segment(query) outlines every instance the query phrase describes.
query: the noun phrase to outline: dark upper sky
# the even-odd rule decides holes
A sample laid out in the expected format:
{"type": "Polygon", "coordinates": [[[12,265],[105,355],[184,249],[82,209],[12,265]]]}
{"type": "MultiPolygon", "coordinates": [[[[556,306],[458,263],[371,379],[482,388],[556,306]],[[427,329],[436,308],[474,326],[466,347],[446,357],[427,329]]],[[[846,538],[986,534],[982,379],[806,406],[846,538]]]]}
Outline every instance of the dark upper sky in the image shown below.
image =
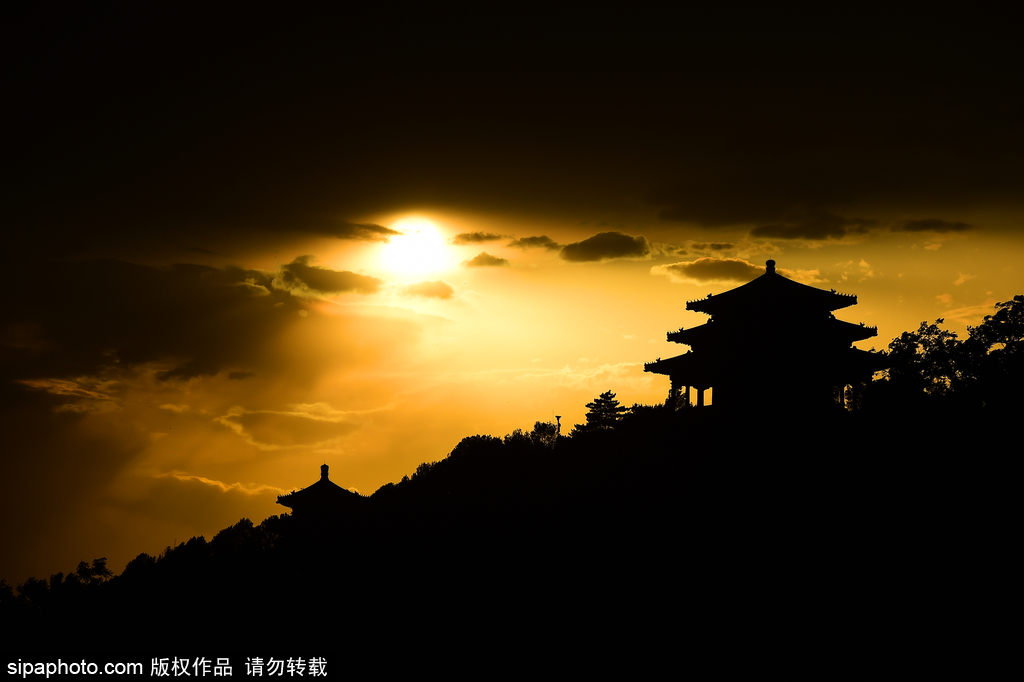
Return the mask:
{"type": "Polygon", "coordinates": [[[625,18],[606,16],[251,16],[225,12],[203,17],[159,13],[98,15],[70,4],[56,4],[8,25],[8,223],[50,257],[160,240],[201,248],[199,237],[238,230],[304,231],[346,234],[345,223],[395,206],[447,206],[526,215],[561,214],[586,218],[658,216],[666,225],[749,226],[764,237],[835,238],[899,217],[923,219],[939,208],[960,209],[981,204],[1020,208],[1022,134],[1019,60],[998,21],[973,22],[969,16],[915,17],[777,14],[687,14],[625,18]]]}

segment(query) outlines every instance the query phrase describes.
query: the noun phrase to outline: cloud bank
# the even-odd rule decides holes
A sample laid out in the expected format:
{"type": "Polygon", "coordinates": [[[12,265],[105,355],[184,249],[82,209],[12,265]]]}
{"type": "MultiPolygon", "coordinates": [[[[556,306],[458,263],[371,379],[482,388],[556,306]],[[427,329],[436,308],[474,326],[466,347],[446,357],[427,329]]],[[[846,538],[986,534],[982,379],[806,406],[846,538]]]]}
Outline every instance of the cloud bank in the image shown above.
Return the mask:
{"type": "Polygon", "coordinates": [[[926,218],[928,219],[906,220],[892,226],[891,230],[901,232],[935,232],[939,233],[960,232],[968,231],[974,229],[974,226],[963,222],[953,222],[935,218],[926,218]]]}
{"type": "Polygon", "coordinates": [[[388,242],[391,236],[400,236],[400,232],[387,227],[371,223],[355,223],[343,222],[336,225],[325,224],[312,227],[308,230],[315,233],[324,234],[346,240],[388,242]]]}
{"type": "Polygon", "coordinates": [[[826,212],[802,213],[789,215],[778,221],[757,226],[749,233],[756,237],[772,237],[790,240],[799,239],[814,240],[842,239],[848,236],[865,234],[871,228],[878,224],[878,220],[861,218],[849,218],[826,212]]]}
{"type": "Polygon", "coordinates": [[[505,239],[502,235],[477,231],[473,232],[461,233],[455,236],[450,242],[455,245],[466,245],[490,242],[505,239]]]}
{"type": "Polygon", "coordinates": [[[563,247],[550,238],[544,235],[534,236],[525,237],[511,241],[506,245],[510,247],[525,249],[530,248],[543,248],[547,250],[557,250],[563,247]]]}
{"type": "Polygon", "coordinates": [[[308,264],[312,261],[312,256],[300,256],[291,263],[281,266],[282,279],[287,288],[303,287],[313,292],[325,294],[331,294],[353,292],[365,294],[376,293],[379,289],[383,282],[376,278],[346,271],[339,271],[308,264]]]}
{"type": "Polygon", "coordinates": [[[706,283],[744,283],[764,274],[764,268],[753,264],[746,260],[735,258],[722,259],[710,258],[701,258],[696,260],[656,266],[651,269],[652,274],[668,276],[671,281],[679,283],[701,284],[706,283]]]}
{"type": "Polygon", "coordinates": [[[645,236],[633,236],[616,231],[599,233],[582,241],[566,245],[559,254],[562,259],[572,262],[589,262],[618,259],[636,259],[648,257],[651,252],[651,247],[645,236]]]}
{"type": "Polygon", "coordinates": [[[483,252],[482,252],[475,257],[462,263],[464,265],[468,267],[507,267],[512,264],[506,259],[483,252]]]}
{"type": "Polygon", "coordinates": [[[426,281],[406,286],[402,291],[407,295],[429,298],[448,299],[452,298],[455,289],[449,284],[441,280],[436,281],[426,281]]]}

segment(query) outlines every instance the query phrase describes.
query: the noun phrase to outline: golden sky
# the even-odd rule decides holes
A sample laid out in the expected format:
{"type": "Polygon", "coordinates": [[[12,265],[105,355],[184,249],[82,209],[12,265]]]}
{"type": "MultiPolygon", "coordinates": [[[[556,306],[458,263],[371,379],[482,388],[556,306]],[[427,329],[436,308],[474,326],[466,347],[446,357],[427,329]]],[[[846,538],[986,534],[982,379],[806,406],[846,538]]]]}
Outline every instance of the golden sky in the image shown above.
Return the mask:
{"type": "Polygon", "coordinates": [[[664,333],[706,321],[685,302],[733,288],[762,273],[767,258],[798,282],[860,296],[839,318],[878,327],[878,336],[857,346],[882,349],[899,333],[940,317],[961,336],[1000,302],[1023,292],[1024,214],[1020,89],[1000,39],[980,41],[966,54],[942,32],[901,37],[866,24],[839,37],[787,40],[746,29],[684,41],[645,24],[606,44],[543,30],[530,45],[416,35],[413,24],[394,27],[380,52],[372,38],[341,38],[309,18],[266,34],[262,23],[197,27],[184,19],[137,17],[128,31],[66,13],[27,19],[12,49],[14,119],[6,207],[9,289],[0,309],[0,422],[5,439],[0,574],[11,582],[71,569],[103,555],[117,572],[135,555],[282,511],[275,495],[313,483],[327,461],[333,481],[366,494],[448,453],[465,435],[505,433],[562,415],[563,433],[584,419],[584,404],[608,389],[624,404],[661,402],[668,393],[668,378],[644,373],[642,363],[686,352],[664,333]]]}

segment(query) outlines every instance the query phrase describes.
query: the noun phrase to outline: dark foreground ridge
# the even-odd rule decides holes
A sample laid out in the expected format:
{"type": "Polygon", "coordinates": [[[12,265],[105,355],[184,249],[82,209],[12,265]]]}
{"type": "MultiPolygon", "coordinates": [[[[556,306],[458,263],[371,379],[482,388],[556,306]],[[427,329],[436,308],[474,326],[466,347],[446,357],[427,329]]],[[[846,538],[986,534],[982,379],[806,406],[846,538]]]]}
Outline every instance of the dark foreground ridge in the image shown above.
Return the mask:
{"type": "Polygon", "coordinates": [[[213,536],[193,538],[154,557],[142,553],[114,577],[101,560],[14,588],[0,581],[0,619],[8,651],[169,651],[204,644],[221,651],[244,652],[269,641],[279,651],[358,651],[361,646],[388,644],[522,651],[600,656],[637,638],[662,657],[684,639],[690,647],[729,642],[752,627],[769,630],[818,622],[813,637],[863,636],[868,622],[873,641],[906,643],[922,623],[974,622],[1000,598],[1001,581],[991,578],[1004,564],[1018,442],[1024,336],[1024,296],[1004,303],[962,342],[933,324],[897,337],[886,355],[888,371],[850,399],[795,409],[765,393],[762,403],[735,409],[690,406],[673,391],[665,405],[621,407],[609,391],[588,405],[588,422],[562,437],[554,424],[537,423],[529,433],[464,438],[446,457],[366,496],[352,494],[330,481],[326,465],[318,482],[279,501],[295,511],[254,524],[247,518],[213,536]]]}
{"type": "Polygon", "coordinates": [[[910,609],[935,609],[933,589],[962,570],[965,561],[985,561],[997,545],[996,529],[981,520],[1005,518],[1000,496],[992,495],[1005,471],[1005,452],[978,449],[975,415],[920,415],[913,422],[894,415],[838,412],[770,421],[695,408],[684,410],[637,406],[614,427],[577,431],[573,437],[552,437],[547,430],[465,438],[447,457],[336,511],[274,516],[256,525],[245,518],[207,541],[200,536],[154,557],[142,554],[111,580],[90,573],[22,587],[22,597],[3,596],[3,618],[11,650],[169,651],[203,642],[238,652],[260,640],[304,648],[387,635],[395,641],[446,636],[493,642],[527,636],[544,641],[570,630],[593,644],[629,629],[668,646],[681,632],[653,617],[660,612],[712,630],[735,627],[736,608],[821,617],[820,609],[859,613],[882,598],[898,598],[910,609]]]}

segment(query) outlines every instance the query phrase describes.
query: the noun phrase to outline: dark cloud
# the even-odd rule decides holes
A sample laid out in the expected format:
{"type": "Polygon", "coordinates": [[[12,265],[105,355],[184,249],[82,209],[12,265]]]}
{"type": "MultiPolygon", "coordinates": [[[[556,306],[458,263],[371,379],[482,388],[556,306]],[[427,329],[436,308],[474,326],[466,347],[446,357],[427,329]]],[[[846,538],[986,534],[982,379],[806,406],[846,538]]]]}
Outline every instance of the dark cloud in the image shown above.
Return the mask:
{"type": "Polygon", "coordinates": [[[649,194],[648,201],[655,206],[661,206],[657,216],[664,221],[692,223],[707,227],[719,227],[758,223],[775,218],[789,208],[787,199],[776,192],[767,192],[757,186],[756,178],[740,177],[731,177],[723,171],[713,172],[687,183],[662,187],[649,194]],[[744,192],[740,188],[753,190],[744,192]]]}
{"type": "Polygon", "coordinates": [[[451,244],[460,245],[482,243],[500,240],[504,238],[502,235],[482,232],[468,232],[459,234],[451,240],[451,244]]]}
{"type": "Polygon", "coordinates": [[[735,258],[721,259],[704,257],[691,261],[658,266],[652,269],[653,274],[663,274],[669,276],[672,281],[694,283],[721,282],[746,282],[764,274],[764,267],[760,267],[742,259],[735,258]]]}
{"type": "Polygon", "coordinates": [[[322,293],[336,293],[353,292],[368,294],[378,292],[383,280],[347,271],[339,271],[321,267],[308,265],[312,261],[312,256],[300,256],[291,263],[281,266],[282,280],[287,287],[303,286],[312,291],[322,293]]]}
{"type": "Polygon", "coordinates": [[[560,255],[562,259],[573,262],[588,262],[624,258],[645,258],[651,253],[650,245],[645,236],[633,236],[618,232],[602,232],[580,242],[569,244],[562,248],[560,255]]]}
{"type": "Polygon", "coordinates": [[[157,379],[161,381],[178,380],[187,380],[202,376],[209,376],[218,374],[221,370],[223,359],[211,357],[201,357],[184,363],[170,370],[160,371],[156,373],[157,379]]]}
{"type": "Polygon", "coordinates": [[[390,237],[401,235],[401,232],[374,223],[356,223],[342,222],[334,224],[328,222],[309,226],[308,231],[331,236],[341,239],[347,240],[388,242],[390,237]]]}
{"type": "Polygon", "coordinates": [[[462,264],[471,267],[503,267],[510,266],[510,261],[503,258],[491,255],[485,252],[482,252],[474,258],[463,262],[462,264]]]}
{"type": "Polygon", "coordinates": [[[436,281],[426,281],[406,286],[403,293],[409,295],[432,298],[449,299],[454,295],[454,289],[451,285],[441,280],[436,281]]]}
{"type": "Polygon", "coordinates": [[[891,227],[891,231],[924,232],[934,232],[943,233],[968,231],[974,229],[974,226],[963,222],[952,222],[934,218],[927,219],[905,220],[891,227]]]}
{"type": "MultiPolygon", "coordinates": [[[[936,55],[931,29],[915,42],[894,28],[870,53],[819,44],[816,31],[782,42],[768,31],[757,41],[737,30],[731,48],[710,59],[707,44],[718,44],[719,35],[636,62],[620,48],[613,57],[558,60],[518,57],[498,65],[457,58],[442,64],[414,50],[381,56],[365,45],[338,45],[328,60],[304,31],[282,32],[262,44],[245,42],[244,33],[225,35],[183,55],[176,47],[206,26],[150,26],[145,32],[62,33],[47,21],[18,31],[11,44],[15,54],[44,53],[52,58],[20,62],[5,113],[20,133],[5,152],[8,165],[20,171],[12,178],[4,221],[20,239],[46,244],[49,250],[102,252],[111,245],[150,246],[177,235],[179,244],[228,244],[236,234],[313,232],[344,239],[385,240],[395,231],[363,220],[419,206],[595,221],[614,214],[627,226],[639,213],[631,197],[648,197],[664,219],[708,226],[771,226],[796,209],[873,217],[861,205],[904,210],[884,215],[947,215],[941,209],[983,200],[1019,208],[1022,181],[1019,78],[1009,46],[955,32],[946,36],[962,47],[936,55]],[[409,98],[429,100],[431,105],[409,117],[409,98]],[[103,107],[83,107],[100,93],[103,107]],[[591,106],[595,92],[603,93],[601,106],[591,106]],[[929,213],[907,213],[906,206],[918,206],[929,213]],[[195,241],[213,232],[223,240],[195,241]]],[[[460,33],[449,49],[462,57],[467,36],[460,33]]]]}
{"type": "Polygon", "coordinates": [[[189,252],[200,253],[208,255],[212,255],[222,257],[227,257],[223,254],[202,248],[198,247],[184,247],[183,250],[189,252]]]}
{"type": "Polygon", "coordinates": [[[228,374],[228,380],[244,380],[255,377],[257,373],[246,371],[233,371],[228,374]]]}
{"type": "MultiPolygon", "coordinates": [[[[371,344],[368,340],[375,322],[361,321],[363,333],[356,338],[342,336],[328,348],[317,345],[297,356],[282,355],[277,340],[296,325],[323,327],[325,331],[345,323],[345,316],[298,315],[307,311],[308,304],[300,297],[308,291],[292,273],[294,287],[273,284],[274,273],[248,269],[187,264],[159,267],[106,259],[74,262],[18,261],[7,270],[14,281],[29,283],[1,301],[4,325],[0,330],[17,334],[0,334],[0,390],[0,402],[21,400],[26,393],[39,393],[64,403],[87,399],[57,393],[64,379],[115,399],[117,394],[105,384],[149,364],[161,380],[182,380],[244,370],[266,378],[286,366],[297,383],[321,371],[326,363],[345,363],[373,353],[390,342],[389,331],[371,344]],[[96,379],[94,383],[84,382],[83,377],[96,379]]],[[[316,285],[331,289],[353,281],[367,288],[380,286],[377,280],[367,283],[359,275],[305,266],[310,269],[288,267],[316,285]]]]}
{"type": "Polygon", "coordinates": [[[863,234],[878,224],[878,220],[861,218],[848,218],[828,213],[796,213],[777,222],[761,225],[751,230],[750,235],[758,237],[772,237],[786,239],[799,239],[814,240],[841,239],[852,234],[863,234]]]}
{"type": "Polygon", "coordinates": [[[273,287],[271,273],[234,267],[217,268],[187,263],[158,268],[110,259],[74,262],[22,262],[13,267],[18,280],[32,283],[4,302],[4,321],[26,331],[0,355],[0,372],[12,379],[94,376],[110,371],[117,372],[150,362],[175,360],[176,365],[160,374],[163,380],[217,374],[222,368],[254,365],[258,348],[294,321],[301,304],[288,291],[273,287]]]}
{"type": "Polygon", "coordinates": [[[711,250],[716,251],[729,250],[735,247],[735,243],[717,243],[713,242],[711,243],[695,243],[691,244],[691,247],[698,250],[711,250]]]}
{"type": "Polygon", "coordinates": [[[864,73],[850,72],[856,78],[848,96],[866,95],[859,103],[842,98],[830,85],[812,84],[805,93],[789,92],[774,111],[760,111],[741,124],[727,113],[708,127],[720,148],[717,156],[699,140],[687,157],[693,164],[681,164],[671,178],[646,195],[662,220],[713,228],[740,226],[759,229],[760,235],[794,239],[839,239],[857,233],[857,227],[875,228],[892,215],[920,214],[921,210],[944,216],[983,201],[1020,208],[1021,198],[1012,196],[1011,184],[1024,185],[1024,165],[1012,163],[1012,157],[1021,153],[1022,138],[1011,131],[1013,111],[1020,112],[1020,102],[997,107],[992,128],[987,128],[981,116],[967,111],[969,90],[988,90],[995,81],[970,84],[963,69],[947,91],[939,81],[917,83],[905,92],[898,92],[894,77],[899,70],[880,75],[874,94],[864,73]],[[805,98],[824,97],[841,113],[815,122],[799,103],[805,98]],[[890,105],[868,112],[867,104],[884,92],[890,105]],[[737,132],[733,141],[723,135],[731,124],[737,132]],[[1003,134],[1009,140],[1003,147],[995,140],[1003,134]]]}
{"type": "Polygon", "coordinates": [[[540,236],[533,236],[520,238],[508,243],[507,247],[524,248],[543,248],[549,250],[557,250],[562,246],[547,236],[542,235],[540,236]]]}

